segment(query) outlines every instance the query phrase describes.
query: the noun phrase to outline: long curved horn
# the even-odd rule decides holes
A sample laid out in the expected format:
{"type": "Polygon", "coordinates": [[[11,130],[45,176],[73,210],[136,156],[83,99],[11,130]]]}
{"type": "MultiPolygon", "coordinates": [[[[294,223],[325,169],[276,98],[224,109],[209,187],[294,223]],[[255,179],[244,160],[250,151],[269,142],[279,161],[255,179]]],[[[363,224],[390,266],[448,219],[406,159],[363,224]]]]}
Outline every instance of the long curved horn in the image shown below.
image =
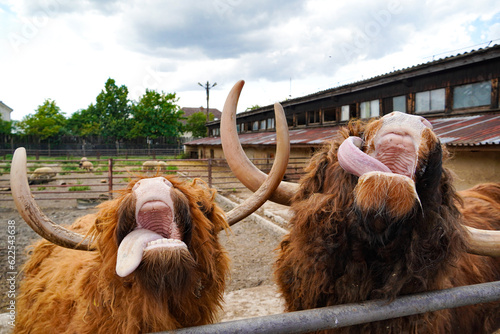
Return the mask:
{"type": "Polygon", "coordinates": [[[468,226],[464,225],[466,229],[469,233],[469,248],[468,252],[473,254],[480,255],[499,257],[500,255],[500,231],[496,230],[482,230],[478,229],[468,226]]]}
{"type": "Polygon", "coordinates": [[[81,250],[95,250],[91,246],[91,240],[85,239],[85,237],[79,234],[69,230],[55,223],[46,216],[41,210],[34,199],[30,191],[27,176],[27,160],[25,148],[17,148],[14,154],[12,162],[10,179],[12,195],[16,206],[19,212],[28,225],[38,234],[49,241],[57,245],[67,248],[81,250]]]}
{"type": "MultiPolygon", "coordinates": [[[[244,84],[244,80],[240,80],[234,85],[227,98],[223,110],[221,120],[221,140],[225,156],[228,164],[236,177],[249,189],[254,192],[261,186],[266,179],[267,175],[261,171],[249,160],[240,144],[236,127],[236,109],[239,97],[244,84]]],[[[298,184],[282,181],[276,190],[269,199],[274,202],[285,205],[290,205],[291,198],[298,190],[298,184]]],[[[280,131],[286,131],[288,137],[288,126],[283,129],[278,129],[276,117],[276,121],[277,137],[280,131]]],[[[286,120],[282,107],[281,112],[286,124],[286,120]]],[[[276,106],[275,104],[275,115],[277,115],[276,106]]]]}
{"type": "Polygon", "coordinates": [[[266,201],[267,201],[280,184],[286,171],[289,159],[290,147],[290,143],[287,123],[282,106],[276,102],[274,106],[275,114],[277,135],[276,154],[274,162],[270,172],[262,184],[254,194],[227,214],[227,221],[229,225],[232,225],[250,214],[259,208],[266,201]]]}

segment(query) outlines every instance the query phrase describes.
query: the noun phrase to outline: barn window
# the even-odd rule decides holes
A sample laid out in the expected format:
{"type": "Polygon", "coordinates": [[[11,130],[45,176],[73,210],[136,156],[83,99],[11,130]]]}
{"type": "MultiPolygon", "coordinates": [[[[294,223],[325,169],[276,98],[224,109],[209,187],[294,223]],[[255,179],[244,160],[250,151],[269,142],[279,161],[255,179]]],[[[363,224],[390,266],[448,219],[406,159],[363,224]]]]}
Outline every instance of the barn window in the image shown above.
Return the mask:
{"type": "Polygon", "coordinates": [[[307,125],[306,124],[306,117],[305,113],[297,113],[296,115],[295,113],[295,118],[296,122],[295,126],[307,125]]]}
{"type": "Polygon", "coordinates": [[[333,122],[337,120],[336,109],[334,108],[325,108],[323,111],[323,121],[326,122],[333,122]]]}
{"type": "Polygon", "coordinates": [[[267,121],[267,129],[274,129],[275,127],[274,122],[274,118],[268,118],[267,121]]]}
{"type": "Polygon", "coordinates": [[[266,120],[261,120],[260,123],[260,128],[261,130],[265,130],[266,128],[266,120]]]}
{"type": "Polygon", "coordinates": [[[288,128],[289,127],[293,127],[294,125],[294,115],[292,114],[285,114],[287,121],[288,128]]]}
{"type": "Polygon", "coordinates": [[[473,107],[483,106],[491,104],[491,95],[492,87],[490,81],[483,82],[464,85],[455,87],[453,93],[453,108],[455,109],[473,107]]]}
{"type": "Polygon", "coordinates": [[[405,113],[406,113],[406,96],[404,95],[401,96],[393,97],[393,111],[399,111],[405,113]]]}
{"type": "Polygon", "coordinates": [[[349,105],[345,105],[341,107],[341,121],[348,121],[350,117],[350,109],[349,105]]]}
{"type": "Polygon", "coordinates": [[[368,118],[375,117],[379,116],[380,113],[379,108],[379,101],[377,100],[371,100],[373,101],[369,101],[360,103],[360,106],[361,118],[368,118]]]}
{"type": "Polygon", "coordinates": [[[433,111],[440,111],[445,109],[445,89],[444,88],[416,93],[415,100],[415,108],[417,113],[423,113],[433,111]]]}
{"type": "Polygon", "coordinates": [[[259,123],[258,121],[254,121],[252,124],[252,131],[258,131],[259,127],[259,123]]]}
{"type": "Polygon", "coordinates": [[[309,111],[307,112],[308,118],[308,124],[311,124],[320,123],[319,111],[317,110],[315,111],[309,111]]]}

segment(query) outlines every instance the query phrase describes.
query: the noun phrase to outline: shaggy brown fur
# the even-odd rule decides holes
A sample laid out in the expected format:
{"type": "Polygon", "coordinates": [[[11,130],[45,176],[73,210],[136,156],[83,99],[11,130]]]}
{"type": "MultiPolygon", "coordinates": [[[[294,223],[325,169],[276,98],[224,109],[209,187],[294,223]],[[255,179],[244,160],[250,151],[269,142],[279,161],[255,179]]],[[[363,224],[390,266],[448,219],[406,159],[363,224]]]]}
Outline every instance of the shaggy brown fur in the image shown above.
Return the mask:
{"type": "Polygon", "coordinates": [[[134,207],[131,200],[131,190],[135,182],[131,183],[119,198],[103,203],[97,215],[88,215],[76,221],[70,228],[83,234],[87,233],[94,238],[97,251],[91,252],[69,250],[42,240],[35,244],[29,260],[25,265],[21,291],[17,301],[17,315],[15,333],[136,333],[151,332],[205,324],[213,322],[220,308],[229,264],[228,258],[218,241],[218,232],[227,227],[222,210],[214,204],[215,192],[196,181],[191,183],[183,182],[167,176],[181,199],[178,205],[185,207],[185,215],[182,219],[189,219],[192,224],[187,254],[174,255],[176,262],[163,262],[161,258],[155,259],[158,263],[149,263],[150,267],[140,266],[135,272],[123,278],[118,276],[115,271],[118,242],[117,224],[126,229],[134,225],[134,207]]]}
{"type": "MultiPolygon", "coordinates": [[[[365,124],[358,121],[350,124],[341,132],[341,136],[314,155],[307,169],[307,174],[301,181],[300,191],[294,197],[292,207],[294,214],[290,224],[291,232],[282,240],[275,271],[275,276],[286,303],[287,312],[382,298],[392,300],[397,296],[497,280],[500,280],[500,259],[466,254],[467,240],[462,221],[483,229],[500,229],[500,193],[498,184],[495,191],[477,188],[474,196],[465,192],[465,220],[460,211],[462,200],[452,186],[450,174],[441,164],[446,152],[435,137],[425,138],[426,146],[415,176],[415,184],[420,202],[412,200],[411,209],[397,210],[402,205],[408,205],[408,199],[397,192],[406,189],[404,184],[400,188],[386,187],[387,194],[384,203],[356,198],[359,177],[346,173],[337,162],[337,149],[348,136],[366,137],[365,124]],[[486,216],[496,215],[493,219],[485,221],[486,216]],[[481,202],[473,208],[470,202],[481,202]]],[[[321,332],[328,333],[488,333],[500,326],[500,302],[435,312],[321,332]]],[[[380,188],[374,187],[362,194],[380,194],[380,188]]],[[[368,181],[367,186],[375,185],[368,181]]]]}

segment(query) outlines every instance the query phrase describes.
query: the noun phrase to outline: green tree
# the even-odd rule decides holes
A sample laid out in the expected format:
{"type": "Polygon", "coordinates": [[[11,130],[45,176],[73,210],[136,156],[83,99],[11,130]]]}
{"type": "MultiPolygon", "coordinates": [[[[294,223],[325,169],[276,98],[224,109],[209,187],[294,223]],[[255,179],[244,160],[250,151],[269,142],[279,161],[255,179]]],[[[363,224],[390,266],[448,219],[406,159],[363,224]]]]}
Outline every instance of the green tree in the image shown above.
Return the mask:
{"type": "Polygon", "coordinates": [[[249,111],[261,108],[261,106],[257,105],[253,105],[253,106],[246,108],[245,112],[246,111],[249,111]]]}
{"type": "MultiPolygon", "coordinates": [[[[206,137],[207,133],[206,120],[206,114],[203,112],[196,112],[187,117],[185,130],[191,132],[193,137],[206,137]]],[[[212,121],[215,119],[213,113],[209,113],[209,120],[212,121]]]]}
{"type": "Polygon", "coordinates": [[[145,93],[140,99],[137,104],[133,105],[132,109],[133,123],[129,138],[148,137],[153,139],[159,137],[179,137],[183,130],[183,125],[180,121],[184,113],[176,103],[178,100],[175,93],[171,93],[167,94],[163,92],[160,93],[154,90],[146,89],[145,93]]]}
{"type": "Polygon", "coordinates": [[[12,138],[13,125],[13,121],[8,121],[1,119],[0,120],[0,141],[6,143],[12,138]]]}
{"type": "Polygon", "coordinates": [[[91,120],[88,131],[93,133],[97,124],[102,136],[108,141],[119,140],[128,136],[130,129],[131,103],[128,99],[128,88],[124,85],[118,87],[113,79],[109,78],[105,84],[105,87],[97,97],[95,105],[91,105],[87,108],[85,116],[91,120]]]}
{"type": "Polygon", "coordinates": [[[22,121],[18,123],[19,128],[21,129],[24,135],[32,136],[40,143],[46,140],[51,141],[64,134],[67,120],[54,101],[47,99],[44,103],[37,108],[35,114],[30,114],[24,117],[22,121]]]}
{"type": "Polygon", "coordinates": [[[67,129],[68,128],[72,135],[84,138],[91,136],[98,136],[101,134],[99,118],[95,109],[95,104],[90,104],[88,108],[79,110],[71,115],[68,121],[67,129]]]}
{"type": "Polygon", "coordinates": [[[0,135],[6,136],[11,135],[13,127],[13,123],[12,121],[8,121],[1,119],[0,120],[0,135]]]}

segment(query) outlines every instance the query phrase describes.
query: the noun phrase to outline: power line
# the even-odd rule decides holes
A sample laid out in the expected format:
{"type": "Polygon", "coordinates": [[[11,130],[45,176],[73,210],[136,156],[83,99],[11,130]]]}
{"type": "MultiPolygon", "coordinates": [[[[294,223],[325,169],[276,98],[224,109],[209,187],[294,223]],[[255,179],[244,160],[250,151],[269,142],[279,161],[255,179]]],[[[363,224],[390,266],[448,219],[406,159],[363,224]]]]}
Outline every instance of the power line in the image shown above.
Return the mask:
{"type": "Polygon", "coordinates": [[[458,49],[446,51],[428,56],[424,57],[423,58],[423,59],[432,58],[434,59],[434,57],[445,54],[454,53],[458,52],[465,49],[475,48],[475,47],[487,44],[486,47],[489,47],[493,42],[500,41],[500,38],[496,39],[494,39],[487,42],[483,42],[478,44],[473,45],[464,47],[458,49]]]}

